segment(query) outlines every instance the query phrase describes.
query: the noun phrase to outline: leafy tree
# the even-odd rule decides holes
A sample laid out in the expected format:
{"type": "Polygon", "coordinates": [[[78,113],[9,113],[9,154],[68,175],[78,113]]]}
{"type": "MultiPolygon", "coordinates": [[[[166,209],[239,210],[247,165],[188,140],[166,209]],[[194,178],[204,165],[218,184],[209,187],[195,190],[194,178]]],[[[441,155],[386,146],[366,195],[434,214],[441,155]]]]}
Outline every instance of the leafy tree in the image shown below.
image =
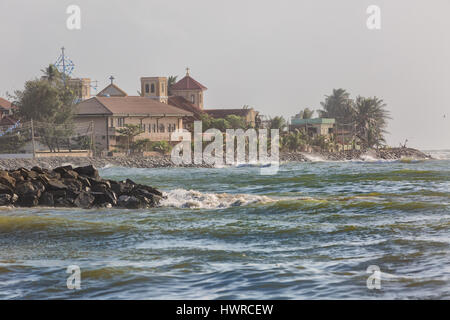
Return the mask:
{"type": "Polygon", "coordinates": [[[30,140],[28,139],[22,134],[15,132],[9,132],[0,137],[0,149],[1,153],[17,153],[26,143],[26,142],[30,140]]]}
{"type": "Polygon", "coordinates": [[[177,81],[178,76],[169,76],[168,79],[168,94],[169,96],[172,95],[171,90],[171,88],[177,81]]]}
{"type": "Polygon", "coordinates": [[[389,119],[389,112],[385,109],[386,105],[383,100],[376,97],[367,98],[359,96],[355,99],[354,114],[354,119],[356,127],[356,133],[358,137],[362,142],[364,146],[370,148],[385,142],[384,135],[386,133],[387,119],[389,119]]]}
{"type": "Polygon", "coordinates": [[[326,96],[325,102],[320,102],[323,109],[318,111],[320,117],[325,118],[334,118],[337,122],[343,124],[352,122],[353,110],[353,102],[350,98],[350,94],[343,89],[333,89],[333,93],[329,96],[326,96]]]}
{"type": "Polygon", "coordinates": [[[50,151],[54,152],[60,149],[60,145],[67,141],[73,132],[73,122],[74,106],[76,99],[76,95],[72,89],[64,84],[62,80],[62,76],[54,66],[51,65],[43,71],[45,76],[41,79],[31,80],[26,82],[23,90],[18,90],[14,92],[14,104],[18,107],[17,116],[24,122],[30,121],[32,118],[35,123],[35,132],[36,136],[41,138],[43,142],[49,147],[50,151]]]}
{"type": "Polygon", "coordinates": [[[152,148],[155,152],[156,151],[163,153],[166,153],[170,151],[170,146],[168,142],[166,141],[158,141],[153,143],[152,148]]]}
{"type": "Polygon", "coordinates": [[[286,121],[283,117],[277,116],[269,119],[269,129],[277,129],[282,130],[287,127],[286,122],[286,121]]]}
{"type": "Polygon", "coordinates": [[[227,115],[225,119],[228,123],[230,129],[247,129],[248,126],[246,121],[243,117],[234,115],[227,115]]]}
{"type": "Polygon", "coordinates": [[[49,66],[44,69],[43,69],[40,71],[44,74],[43,79],[47,80],[52,83],[53,82],[58,81],[62,81],[62,75],[57,68],[52,64],[49,65],[49,66]]]}
{"type": "Polygon", "coordinates": [[[282,137],[281,143],[282,147],[290,151],[298,151],[298,150],[306,145],[308,137],[301,131],[299,130],[295,130],[286,135],[286,136],[282,137]]]}
{"type": "Polygon", "coordinates": [[[122,128],[118,128],[116,131],[121,135],[126,137],[127,139],[127,150],[130,150],[131,143],[133,142],[134,137],[135,137],[143,132],[140,126],[141,125],[124,124],[126,125],[122,128]]]}
{"type": "Polygon", "coordinates": [[[301,119],[311,119],[313,116],[315,111],[308,108],[305,108],[303,111],[302,109],[298,115],[298,117],[301,119]]]}
{"type": "Polygon", "coordinates": [[[131,148],[133,150],[139,152],[152,151],[153,145],[153,144],[150,139],[140,139],[132,143],[131,148]]]}

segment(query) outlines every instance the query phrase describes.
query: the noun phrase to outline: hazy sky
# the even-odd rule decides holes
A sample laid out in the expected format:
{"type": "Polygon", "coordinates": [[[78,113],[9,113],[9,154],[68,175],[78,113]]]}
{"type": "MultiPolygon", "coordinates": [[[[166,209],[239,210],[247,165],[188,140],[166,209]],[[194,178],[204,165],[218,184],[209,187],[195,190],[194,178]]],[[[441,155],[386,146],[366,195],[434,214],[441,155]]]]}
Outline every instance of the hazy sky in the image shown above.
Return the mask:
{"type": "Polygon", "coordinates": [[[264,114],[289,117],[306,107],[320,109],[320,101],[335,88],[345,88],[354,96],[378,96],[385,100],[393,118],[390,122],[388,142],[395,147],[407,137],[410,146],[426,149],[450,148],[450,0],[291,0],[268,1],[264,0],[168,0],[164,1],[148,0],[97,0],[81,1],[41,0],[37,1],[0,0],[0,38],[2,42],[0,52],[0,95],[22,88],[26,80],[39,76],[42,68],[55,61],[62,46],[66,47],[68,56],[76,63],[75,76],[99,80],[99,91],[109,83],[108,76],[114,75],[119,86],[133,96],[140,87],[139,78],[143,76],[183,76],[188,65],[193,77],[209,88],[205,98],[205,108],[238,108],[248,104],[264,114]],[[66,9],[71,3],[81,7],[81,30],[68,30],[66,9]],[[369,5],[378,5],[381,9],[381,30],[369,30],[366,26],[367,15],[366,10],[369,5]]]}

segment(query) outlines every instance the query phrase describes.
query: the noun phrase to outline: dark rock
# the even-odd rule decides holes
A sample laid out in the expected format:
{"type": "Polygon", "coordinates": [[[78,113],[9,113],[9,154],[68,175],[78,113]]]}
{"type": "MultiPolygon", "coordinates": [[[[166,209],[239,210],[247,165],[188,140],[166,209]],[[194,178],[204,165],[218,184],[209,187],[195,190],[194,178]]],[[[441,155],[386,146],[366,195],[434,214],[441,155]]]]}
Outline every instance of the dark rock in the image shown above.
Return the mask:
{"type": "Polygon", "coordinates": [[[96,198],[93,195],[86,192],[81,192],[75,200],[74,203],[74,205],[80,208],[86,209],[90,209],[93,205],[96,198]]]}
{"type": "Polygon", "coordinates": [[[146,204],[146,206],[154,207],[157,206],[162,198],[161,196],[149,192],[145,189],[137,189],[133,190],[133,196],[137,198],[146,204]]]}
{"type": "Polygon", "coordinates": [[[37,190],[39,190],[42,194],[45,190],[45,187],[43,183],[39,180],[34,180],[30,182],[32,183],[34,188],[37,190]]]}
{"type": "Polygon", "coordinates": [[[0,170],[0,206],[16,204],[20,206],[31,207],[39,205],[43,206],[72,207],[88,208],[97,207],[109,208],[118,206],[131,209],[151,207],[157,206],[163,194],[153,187],[138,184],[129,179],[121,182],[110,180],[104,180],[99,177],[98,172],[93,166],[80,167],[75,169],[70,166],[62,166],[51,171],[34,166],[32,170],[22,168],[8,171],[0,170]]]}
{"type": "Polygon", "coordinates": [[[54,191],[63,190],[67,190],[68,188],[66,185],[61,182],[57,180],[48,180],[46,187],[49,190],[54,191]]]}
{"type": "Polygon", "coordinates": [[[146,191],[150,193],[158,196],[161,197],[163,196],[162,192],[150,186],[144,185],[136,185],[134,189],[146,190],[146,191]]]}
{"type": "Polygon", "coordinates": [[[53,170],[55,172],[59,174],[62,178],[77,179],[79,175],[78,174],[77,172],[73,170],[72,166],[68,165],[70,166],[59,167],[53,170]]]}
{"type": "Polygon", "coordinates": [[[136,197],[123,195],[124,196],[119,197],[118,204],[121,207],[131,209],[138,209],[143,208],[146,206],[145,205],[142,201],[137,198],[136,197]]]}
{"type": "Polygon", "coordinates": [[[74,168],[70,165],[66,166],[64,166],[58,167],[54,169],[53,170],[53,171],[58,173],[62,175],[63,174],[68,171],[74,170],[72,169],[74,168]]]}
{"type": "Polygon", "coordinates": [[[89,187],[90,189],[91,185],[90,180],[87,178],[82,176],[78,176],[77,180],[81,182],[82,183],[84,187],[89,187]]]}
{"type": "Polygon", "coordinates": [[[0,194],[0,206],[6,206],[11,204],[11,202],[12,196],[9,194],[0,194]]]}
{"type": "Polygon", "coordinates": [[[74,179],[63,179],[63,183],[67,188],[68,190],[75,191],[82,191],[83,186],[82,182],[79,181],[74,179]]]}
{"type": "Polygon", "coordinates": [[[80,175],[87,176],[93,178],[99,178],[99,175],[97,170],[91,165],[88,166],[75,168],[74,171],[75,171],[80,175]]]}
{"type": "Polygon", "coordinates": [[[59,207],[73,207],[73,200],[71,201],[70,199],[64,198],[58,198],[54,200],[54,206],[59,207]]]}
{"type": "Polygon", "coordinates": [[[27,181],[28,182],[22,182],[16,186],[15,191],[19,196],[19,197],[23,195],[30,194],[36,194],[38,189],[36,189],[32,183],[27,181]]]}
{"type": "Polygon", "coordinates": [[[36,166],[32,168],[31,167],[31,171],[34,171],[40,174],[45,174],[45,171],[41,168],[36,166]]]}
{"type": "Polygon", "coordinates": [[[14,188],[16,183],[16,181],[7,171],[1,170],[0,171],[0,183],[7,186],[11,188],[14,188]]]}
{"type": "Polygon", "coordinates": [[[39,201],[40,191],[36,191],[38,192],[34,194],[32,193],[21,195],[20,195],[18,199],[17,204],[23,207],[34,207],[38,205],[39,203],[39,201]]]}
{"type": "Polygon", "coordinates": [[[134,185],[127,184],[126,182],[120,182],[112,183],[110,180],[111,188],[117,195],[117,196],[126,195],[130,195],[133,189],[134,189],[134,185]]]}
{"type": "Polygon", "coordinates": [[[13,194],[13,190],[9,187],[0,183],[0,194],[8,194],[12,195],[13,194]]]}
{"type": "Polygon", "coordinates": [[[9,172],[9,175],[15,179],[16,183],[22,181],[24,181],[25,180],[22,175],[21,172],[16,170],[16,171],[9,172]]]}
{"type": "Polygon", "coordinates": [[[91,192],[91,193],[95,198],[95,204],[100,205],[98,204],[109,203],[114,206],[117,205],[117,198],[116,194],[112,191],[111,190],[107,190],[104,192],[91,192]]]}
{"type": "Polygon", "coordinates": [[[41,196],[39,200],[39,205],[49,207],[53,207],[54,205],[54,201],[53,194],[49,192],[44,192],[41,196]]]}

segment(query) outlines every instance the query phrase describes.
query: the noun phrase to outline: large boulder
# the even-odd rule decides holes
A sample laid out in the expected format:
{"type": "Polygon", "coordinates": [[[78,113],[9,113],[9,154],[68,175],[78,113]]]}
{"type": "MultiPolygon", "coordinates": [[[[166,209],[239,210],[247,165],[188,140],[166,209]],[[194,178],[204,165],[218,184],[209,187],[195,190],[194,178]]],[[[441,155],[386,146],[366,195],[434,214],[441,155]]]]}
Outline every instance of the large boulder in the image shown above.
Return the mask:
{"type": "Polygon", "coordinates": [[[133,196],[121,195],[118,200],[118,205],[123,208],[132,209],[136,209],[145,208],[146,206],[146,204],[144,203],[139,199],[133,196]]]}
{"type": "Polygon", "coordinates": [[[1,170],[0,171],[0,183],[7,186],[11,188],[14,188],[16,183],[16,181],[7,171],[1,170]]]}
{"type": "Polygon", "coordinates": [[[48,192],[44,192],[41,196],[39,200],[39,205],[42,206],[49,207],[53,207],[55,203],[54,202],[54,198],[52,193],[48,192]]]}
{"type": "Polygon", "coordinates": [[[97,179],[99,178],[99,174],[97,170],[91,165],[88,166],[75,168],[74,171],[75,171],[80,175],[81,175],[97,179]]]}
{"type": "Polygon", "coordinates": [[[90,209],[93,206],[95,199],[94,195],[91,194],[86,192],[81,192],[75,200],[74,203],[74,205],[80,208],[86,209],[90,209]]]}
{"type": "Polygon", "coordinates": [[[18,197],[17,195],[13,194],[14,195],[6,194],[0,194],[0,206],[5,206],[12,205],[17,201],[18,197]]]}
{"type": "Polygon", "coordinates": [[[13,193],[13,189],[8,186],[4,185],[1,182],[0,185],[0,194],[8,194],[12,195],[13,193]]]}
{"type": "Polygon", "coordinates": [[[73,170],[72,166],[68,165],[70,166],[65,166],[56,168],[52,171],[58,173],[63,178],[73,179],[77,179],[79,175],[76,171],[73,170]]]}

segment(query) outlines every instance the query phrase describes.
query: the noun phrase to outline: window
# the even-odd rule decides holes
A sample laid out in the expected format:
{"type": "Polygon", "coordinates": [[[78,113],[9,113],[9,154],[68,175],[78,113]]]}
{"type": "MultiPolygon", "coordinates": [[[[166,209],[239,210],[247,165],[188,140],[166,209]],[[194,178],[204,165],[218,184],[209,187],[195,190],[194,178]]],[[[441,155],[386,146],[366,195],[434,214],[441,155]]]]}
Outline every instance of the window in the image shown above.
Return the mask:
{"type": "Polygon", "coordinates": [[[151,87],[151,93],[155,93],[155,86],[152,82],[151,87]]]}
{"type": "Polygon", "coordinates": [[[111,116],[110,121],[110,127],[114,127],[114,120],[111,116]]]}
{"type": "Polygon", "coordinates": [[[176,130],[176,124],[169,124],[169,130],[168,128],[169,132],[175,132],[176,130]]]}
{"type": "Polygon", "coordinates": [[[117,118],[117,121],[118,127],[123,127],[125,124],[125,118],[117,118]]]}
{"type": "Polygon", "coordinates": [[[161,91],[163,94],[165,90],[165,86],[163,82],[161,85],[161,91]]]}
{"type": "Polygon", "coordinates": [[[145,92],[148,93],[149,93],[149,84],[145,84],[145,92]]]}
{"type": "Polygon", "coordinates": [[[163,132],[165,132],[165,128],[164,124],[160,124],[159,128],[159,132],[165,133],[163,132]]]}
{"type": "Polygon", "coordinates": [[[194,104],[195,104],[195,95],[191,95],[191,103],[194,104]]]}
{"type": "Polygon", "coordinates": [[[153,124],[153,132],[156,133],[156,124],[153,124]]]}

